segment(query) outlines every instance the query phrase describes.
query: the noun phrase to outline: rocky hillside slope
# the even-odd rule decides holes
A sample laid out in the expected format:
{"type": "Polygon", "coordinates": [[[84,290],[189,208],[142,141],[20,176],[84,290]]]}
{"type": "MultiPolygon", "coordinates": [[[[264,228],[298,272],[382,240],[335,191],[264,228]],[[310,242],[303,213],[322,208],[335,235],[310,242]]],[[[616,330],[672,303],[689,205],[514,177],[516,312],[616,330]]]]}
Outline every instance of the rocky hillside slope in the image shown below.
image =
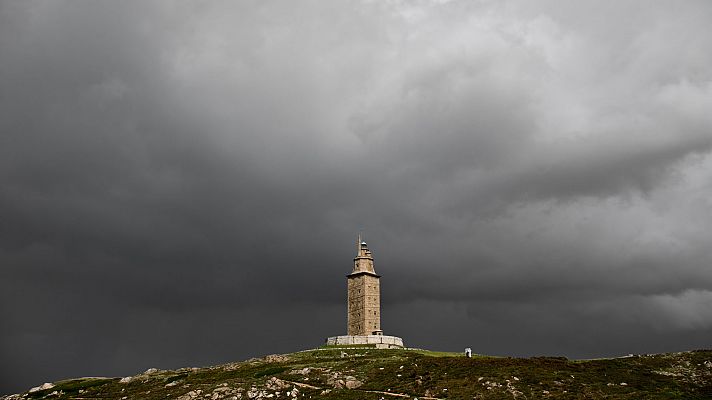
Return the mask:
{"type": "Polygon", "coordinates": [[[0,396],[1,400],[34,399],[168,399],[190,400],[247,399],[398,399],[540,399],[712,399],[712,351],[707,350],[655,355],[640,355],[621,358],[576,361],[553,357],[511,358],[476,356],[469,358],[453,353],[441,353],[419,350],[383,350],[361,347],[357,348],[323,348],[204,368],[185,368],[177,370],[150,370],[134,376],[122,378],[80,378],[45,384],[21,394],[0,396]]]}

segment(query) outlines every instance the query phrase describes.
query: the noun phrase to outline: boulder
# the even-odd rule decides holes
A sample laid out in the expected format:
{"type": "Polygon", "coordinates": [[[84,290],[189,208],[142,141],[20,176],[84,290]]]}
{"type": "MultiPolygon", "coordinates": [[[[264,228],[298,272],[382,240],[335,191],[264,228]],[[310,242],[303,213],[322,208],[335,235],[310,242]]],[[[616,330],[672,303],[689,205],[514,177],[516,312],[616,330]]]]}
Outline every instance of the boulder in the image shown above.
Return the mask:
{"type": "Polygon", "coordinates": [[[351,376],[347,376],[346,378],[345,376],[345,382],[344,386],[348,389],[355,389],[363,385],[363,383],[355,378],[351,376]]]}
{"type": "Polygon", "coordinates": [[[37,392],[38,391],[50,389],[54,387],[55,386],[51,383],[45,383],[40,386],[31,388],[29,391],[31,393],[37,392]]]}

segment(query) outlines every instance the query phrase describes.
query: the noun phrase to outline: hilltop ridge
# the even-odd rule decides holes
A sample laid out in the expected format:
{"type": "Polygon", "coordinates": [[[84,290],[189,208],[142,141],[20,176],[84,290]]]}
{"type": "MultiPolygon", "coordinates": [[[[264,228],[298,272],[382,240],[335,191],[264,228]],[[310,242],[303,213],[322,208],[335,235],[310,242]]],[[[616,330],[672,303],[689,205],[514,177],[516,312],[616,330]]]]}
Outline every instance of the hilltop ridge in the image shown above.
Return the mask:
{"type": "Polygon", "coordinates": [[[623,399],[699,399],[712,398],[712,350],[705,350],[593,360],[571,360],[561,357],[512,358],[484,356],[465,357],[461,354],[412,349],[378,349],[365,347],[327,347],[202,368],[184,368],[176,370],[158,370],[154,368],[133,376],[108,378],[98,377],[71,379],[42,385],[20,394],[0,396],[0,400],[41,399],[176,399],[180,400],[301,399],[315,398],[326,399],[518,399],[547,398],[551,399],[594,398],[623,399]]]}

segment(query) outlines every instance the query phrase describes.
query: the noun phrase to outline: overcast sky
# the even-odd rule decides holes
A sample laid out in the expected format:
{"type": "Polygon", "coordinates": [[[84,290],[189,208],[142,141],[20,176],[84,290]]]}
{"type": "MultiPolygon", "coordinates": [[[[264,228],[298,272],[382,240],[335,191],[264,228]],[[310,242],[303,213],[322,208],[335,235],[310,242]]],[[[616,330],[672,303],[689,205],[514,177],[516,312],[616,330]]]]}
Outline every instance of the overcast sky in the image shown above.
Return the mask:
{"type": "Polygon", "coordinates": [[[361,231],[373,252],[382,287],[382,328],[414,347],[515,356],[546,355],[593,357],[712,348],[712,4],[708,1],[309,1],[295,2],[1,1],[0,15],[0,393],[18,392],[43,382],[78,376],[125,376],[148,369],[208,365],[320,346],[326,336],[346,334],[346,275],[351,271],[356,235],[361,231]]]}

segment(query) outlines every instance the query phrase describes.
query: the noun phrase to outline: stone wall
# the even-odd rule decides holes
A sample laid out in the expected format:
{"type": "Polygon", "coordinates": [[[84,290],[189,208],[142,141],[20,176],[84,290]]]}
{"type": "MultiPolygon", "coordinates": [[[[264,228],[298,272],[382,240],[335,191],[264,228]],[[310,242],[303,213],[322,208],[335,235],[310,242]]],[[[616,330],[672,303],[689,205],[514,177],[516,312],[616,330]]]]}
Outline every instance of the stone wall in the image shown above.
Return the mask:
{"type": "Polygon", "coordinates": [[[348,275],[347,328],[347,334],[353,336],[359,336],[370,335],[377,331],[381,331],[380,320],[380,287],[379,278],[376,274],[362,273],[348,275]]]}
{"type": "Polygon", "coordinates": [[[326,344],[331,346],[340,345],[356,345],[373,344],[380,348],[400,348],[404,347],[402,338],[393,336],[377,335],[347,335],[343,336],[327,337],[326,344]]]}

